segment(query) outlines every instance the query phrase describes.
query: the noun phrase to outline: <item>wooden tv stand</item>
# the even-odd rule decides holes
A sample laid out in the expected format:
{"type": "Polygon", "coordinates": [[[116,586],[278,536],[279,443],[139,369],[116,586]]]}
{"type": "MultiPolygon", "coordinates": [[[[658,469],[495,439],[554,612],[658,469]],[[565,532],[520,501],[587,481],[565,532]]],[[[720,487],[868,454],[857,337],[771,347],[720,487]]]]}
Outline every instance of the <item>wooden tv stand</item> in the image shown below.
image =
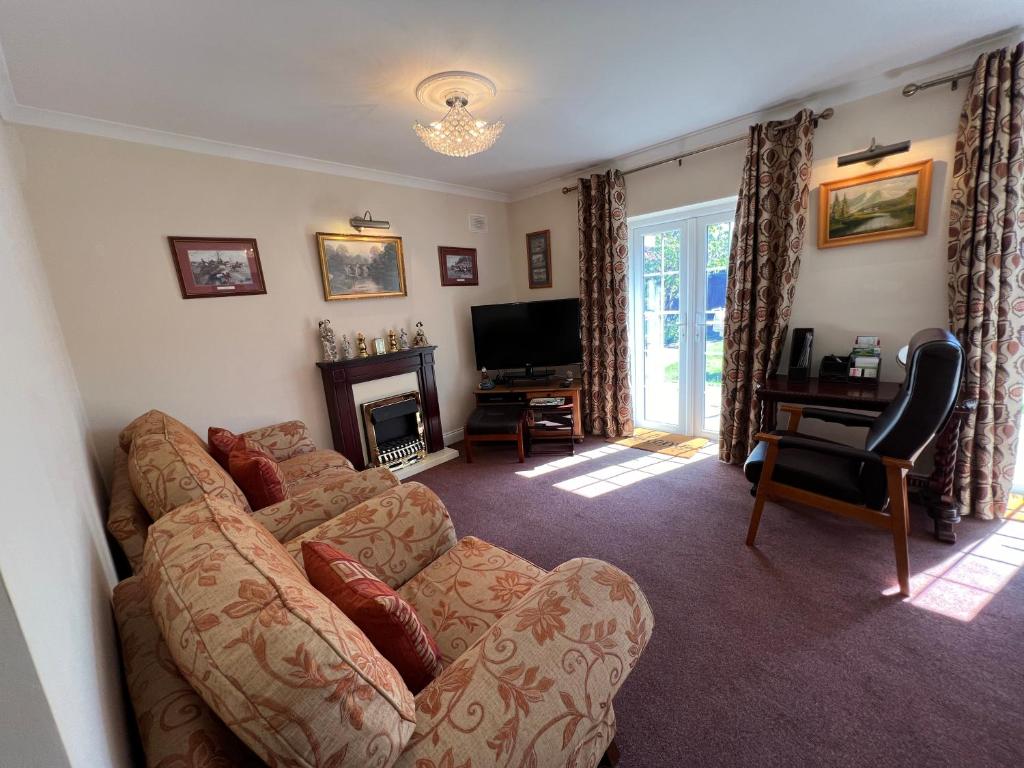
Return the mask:
{"type": "Polygon", "coordinates": [[[571,406],[573,426],[572,436],[578,443],[583,439],[581,409],[581,395],[582,383],[580,379],[574,379],[568,387],[560,387],[558,379],[553,378],[550,381],[507,385],[498,385],[488,390],[474,389],[477,405],[498,404],[520,404],[527,407],[532,398],[555,397],[565,397],[567,406],[571,406]]]}

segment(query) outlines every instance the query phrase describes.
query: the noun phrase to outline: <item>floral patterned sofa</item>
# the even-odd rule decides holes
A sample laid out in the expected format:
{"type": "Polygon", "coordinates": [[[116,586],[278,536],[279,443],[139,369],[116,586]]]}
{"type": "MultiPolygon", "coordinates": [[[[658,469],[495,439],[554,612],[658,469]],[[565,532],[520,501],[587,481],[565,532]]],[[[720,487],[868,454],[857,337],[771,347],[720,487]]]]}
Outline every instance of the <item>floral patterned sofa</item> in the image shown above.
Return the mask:
{"type": "MultiPolygon", "coordinates": [[[[129,690],[148,766],[400,766],[404,768],[470,768],[484,766],[596,766],[616,731],[612,699],[638,661],[653,628],[653,615],[635,581],[614,566],[587,558],[574,559],[548,572],[498,547],[469,536],[458,541],[446,508],[433,492],[417,482],[393,485],[310,527],[289,509],[268,516],[252,511],[204,477],[196,497],[161,514],[148,528],[139,572],[115,587],[113,600],[129,690]],[[414,697],[395,670],[344,613],[308,583],[302,566],[302,542],[323,540],[361,562],[411,604],[438,643],[445,669],[414,697]]],[[[180,492],[180,484],[152,484],[157,504],[180,492]]]]}
{"type": "Polygon", "coordinates": [[[120,434],[115,453],[107,529],[120,546],[135,574],[141,567],[144,547],[150,525],[165,513],[204,494],[228,500],[249,511],[279,540],[287,540],[360,502],[398,484],[397,479],[384,467],[356,472],[346,457],[334,451],[317,449],[302,421],[290,421],[241,434],[266,448],[278,463],[288,483],[288,498],[281,503],[252,511],[239,487],[208,451],[207,444],[186,425],[159,410],[152,410],[133,420],[120,434]]]}

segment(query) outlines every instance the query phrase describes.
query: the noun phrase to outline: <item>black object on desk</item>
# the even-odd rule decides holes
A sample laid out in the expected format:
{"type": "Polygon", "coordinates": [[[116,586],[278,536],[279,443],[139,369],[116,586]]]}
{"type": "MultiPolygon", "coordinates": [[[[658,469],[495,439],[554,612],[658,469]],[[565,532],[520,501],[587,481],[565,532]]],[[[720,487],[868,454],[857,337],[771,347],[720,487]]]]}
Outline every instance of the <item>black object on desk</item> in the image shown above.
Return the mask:
{"type": "Polygon", "coordinates": [[[807,379],[810,375],[814,332],[812,328],[795,328],[793,332],[788,373],[789,379],[794,381],[807,379]]]}

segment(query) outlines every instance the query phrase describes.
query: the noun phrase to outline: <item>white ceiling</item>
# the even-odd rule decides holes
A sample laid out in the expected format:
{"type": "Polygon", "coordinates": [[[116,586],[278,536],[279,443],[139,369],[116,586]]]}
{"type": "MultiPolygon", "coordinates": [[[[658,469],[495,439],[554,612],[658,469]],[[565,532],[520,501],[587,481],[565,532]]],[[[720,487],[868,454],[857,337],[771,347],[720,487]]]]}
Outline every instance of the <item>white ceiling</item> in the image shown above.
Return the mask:
{"type": "Polygon", "coordinates": [[[509,193],[713,124],[923,60],[967,42],[1024,23],[1022,0],[779,0],[772,2],[729,0],[562,0],[558,1],[444,0],[0,0],[0,40],[17,104],[206,139],[509,193]],[[494,149],[469,159],[445,158],[425,149],[410,128],[413,121],[437,118],[415,100],[414,87],[425,76],[446,69],[467,69],[487,75],[498,85],[498,97],[478,118],[506,120],[506,130],[494,149]]]}

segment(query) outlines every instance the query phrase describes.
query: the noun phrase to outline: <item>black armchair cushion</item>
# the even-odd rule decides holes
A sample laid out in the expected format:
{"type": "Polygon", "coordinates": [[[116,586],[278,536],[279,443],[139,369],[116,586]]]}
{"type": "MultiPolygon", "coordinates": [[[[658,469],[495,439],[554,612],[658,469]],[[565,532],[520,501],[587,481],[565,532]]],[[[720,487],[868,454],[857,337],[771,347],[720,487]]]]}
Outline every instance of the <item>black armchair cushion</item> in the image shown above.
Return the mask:
{"type": "MultiPolygon", "coordinates": [[[[861,487],[860,473],[863,462],[859,459],[831,455],[809,449],[797,448],[780,449],[772,477],[773,481],[855,504],[865,504],[865,499],[861,487]]],[[[747,479],[756,486],[760,479],[769,444],[760,441],[744,463],[744,472],[747,479]]],[[[832,443],[821,439],[800,435],[802,441],[822,443],[832,443]]],[[[783,431],[776,431],[778,435],[794,435],[783,431]]]]}

